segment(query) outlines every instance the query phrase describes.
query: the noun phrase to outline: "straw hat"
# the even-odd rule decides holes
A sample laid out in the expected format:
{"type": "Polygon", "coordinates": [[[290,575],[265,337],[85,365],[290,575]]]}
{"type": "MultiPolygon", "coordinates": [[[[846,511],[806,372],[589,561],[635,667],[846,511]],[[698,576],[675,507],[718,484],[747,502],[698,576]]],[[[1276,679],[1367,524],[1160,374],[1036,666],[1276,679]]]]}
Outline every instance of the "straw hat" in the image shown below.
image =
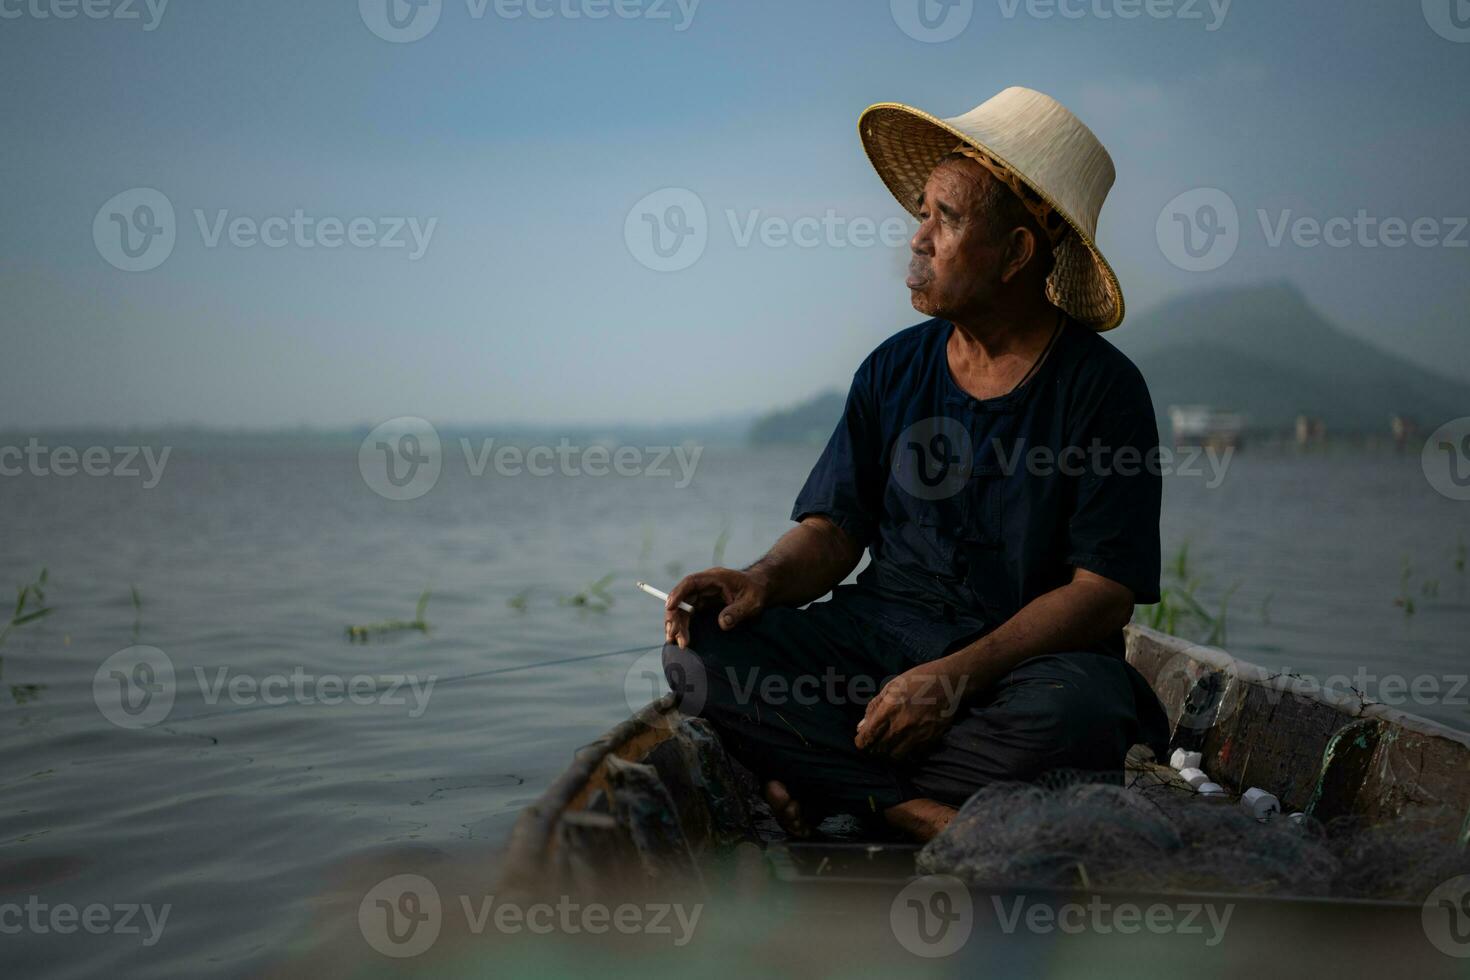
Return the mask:
{"type": "Polygon", "coordinates": [[[917,201],[932,170],[943,157],[956,149],[977,160],[1014,189],[1037,217],[1053,239],[1056,264],[1046,286],[1049,300],[1068,314],[1098,331],[1110,330],[1124,319],[1124,300],[1116,275],[1094,243],[1099,212],[1116,174],[1111,158],[1094,134],[1066,108],[1045,94],[1021,87],[1009,87],[963,115],[942,119],[900,103],[878,103],[865,110],[858,123],[864,149],[884,182],[904,207],[917,216],[917,201]]]}

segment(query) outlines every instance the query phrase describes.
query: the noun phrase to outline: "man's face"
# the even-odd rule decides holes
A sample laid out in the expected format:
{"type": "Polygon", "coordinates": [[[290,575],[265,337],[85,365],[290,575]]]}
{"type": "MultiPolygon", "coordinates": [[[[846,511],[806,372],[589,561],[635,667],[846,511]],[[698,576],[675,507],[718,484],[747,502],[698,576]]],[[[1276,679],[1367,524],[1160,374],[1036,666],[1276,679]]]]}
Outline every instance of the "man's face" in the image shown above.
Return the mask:
{"type": "Polygon", "coordinates": [[[920,226],[910,243],[912,254],[906,283],[911,290],[913,307],[924,315],[953,319],[973,309],[982,308],[999,285],[1004,242],[978,206],[986,181],[993,179],[973,160],[954,160],[938,165],[926,183],[919,209],[920,226]]]}

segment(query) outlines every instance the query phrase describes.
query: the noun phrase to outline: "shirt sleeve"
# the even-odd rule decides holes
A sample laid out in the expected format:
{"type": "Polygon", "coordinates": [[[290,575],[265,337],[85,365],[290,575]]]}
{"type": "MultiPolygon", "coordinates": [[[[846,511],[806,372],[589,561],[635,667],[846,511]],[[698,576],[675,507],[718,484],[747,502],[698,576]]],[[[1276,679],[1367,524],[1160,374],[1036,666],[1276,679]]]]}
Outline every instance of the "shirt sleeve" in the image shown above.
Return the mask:
{"type": "Polygon", "coordinates": [[[1160,517],[1162,490],[1158,429],[1148,392],[1140,374],[1121,380],[1098,404],[1074,444],[1086,451],[1078,481],[1074,507],[1068,521],[1069,565],[1096,573],[1132,589],[1137,604],[1152,604],[1160,600],[1160,517]]]}
{"type": "Polygon", "coordinates": [[[882,460],[882,442],[868,372],[871,363],[866,362],[855,375],[846,400],[843,413],[818,460],[797,497],[791,515],[793,522],[814,514],[828,517],[861,545],[866,546],[873,539],[879,516],[884,478],[882,460]]]}

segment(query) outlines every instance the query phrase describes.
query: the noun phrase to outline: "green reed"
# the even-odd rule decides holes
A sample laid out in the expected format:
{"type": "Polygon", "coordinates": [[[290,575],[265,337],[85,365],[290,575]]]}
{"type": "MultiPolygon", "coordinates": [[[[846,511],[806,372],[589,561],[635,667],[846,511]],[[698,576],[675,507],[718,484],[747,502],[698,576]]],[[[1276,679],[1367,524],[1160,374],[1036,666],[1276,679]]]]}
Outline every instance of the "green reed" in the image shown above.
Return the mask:
{"type": "Polygon", "coordinates": [[[48,578],[48,569],[42,567],[36,579],[19,587],[15,606],[9,621],[0,632],[0,644],[7,637],[12,629],[40,619],[50,614],[54,608],[46,605],[45,589],[48,578]]]}
{"type": "MultiPolygon", "coordinates": [[[[1136,607],[1135,621],[1171,635],[1192,638],[1209,645],[1222,646],[1227,642],[1227,618],[1230,599],[1241,584],[1237,580],[1226,589],[1220,599],[1218,612],[1210,612],[1199,597],[1200,590],[1208,588],[1209,578],[1194,573],[1190,562],[1189,543],[1186,539],[1179,548],[1169,566],[1170,581],[1160,589],[1160,602],[1136,607]]],[[[1262,605],[1263,619],[1268,615],[1269,595],[1262,605]]]]}
{"type": "Polygon", "coordinates": [[[420,595],[415,608],[414,620],[393,619],[359,626],[348,625],[345,631],[350,642],[367,643],[371,637],[386,634],[411,631],[417,631],[427,634],[430,628],[425,618],[425,613],[430,597],[430,591],[426,590],[420,595]]]}

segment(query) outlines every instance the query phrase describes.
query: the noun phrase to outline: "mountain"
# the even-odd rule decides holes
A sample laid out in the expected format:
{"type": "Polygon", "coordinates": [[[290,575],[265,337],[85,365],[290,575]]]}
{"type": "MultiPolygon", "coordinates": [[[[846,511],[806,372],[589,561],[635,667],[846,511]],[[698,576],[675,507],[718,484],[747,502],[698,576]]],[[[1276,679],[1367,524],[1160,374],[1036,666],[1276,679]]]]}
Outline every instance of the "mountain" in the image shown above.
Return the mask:
{"type": "MultiPolygon", "coordinates": [[[[1343,332],[1310,306],[1295,286],[1281,282],[1198,292],[1179,297],[1131,318],[1106,336],[1132,359],[1146,377],[1163,434],[1169,431],[1167,415],[1170,405],[1205,404],[1243,414],[1249,430],[1288,431],[1300,413],[1324,419],[1329,432],[1386,433],[1391,415],[1408,415],[1428,430],[1470,411],[1470,385],[1423,369],[1390,352],[1392,325],[1385,326],[1384,348],[1343,332]]],[[[826,392],[796,406],[760,417],[750,431],[751,443],[823,443],[829,435],[844,405],[841,392],[826,392]]]]}
{"type": "MultiPolygon", "coordinates": [[[[1128,320],[1108,338],[1132,358],[1147,378],[1157,413],[1163,418],[1172,404],[1206,404],[1243,413],[1250,429],[1290,429],[1298,413],[1321,417],[1332,432],[1385,432],[1391,415],[1408,415],[1430,428],[1470,410],[1470,385],[1427,371],[1378,346],[1341,331],[1310,306],[1294,285],[1272,282],[1258,287],[1220,289],[1181,296],[1128,320]]],[[[1392,325],[1385,325],[1385,343],[1390,342],[1392,325]]]]}
{"type": "Polygon", "coordinates": [[[752,445],[793,444],[821,445],[830,437],[845,404],[845,394],[835,390],[822,393],[789,409],[774,411],[757,418],[751,427],[748,440],[752,445]]]}

